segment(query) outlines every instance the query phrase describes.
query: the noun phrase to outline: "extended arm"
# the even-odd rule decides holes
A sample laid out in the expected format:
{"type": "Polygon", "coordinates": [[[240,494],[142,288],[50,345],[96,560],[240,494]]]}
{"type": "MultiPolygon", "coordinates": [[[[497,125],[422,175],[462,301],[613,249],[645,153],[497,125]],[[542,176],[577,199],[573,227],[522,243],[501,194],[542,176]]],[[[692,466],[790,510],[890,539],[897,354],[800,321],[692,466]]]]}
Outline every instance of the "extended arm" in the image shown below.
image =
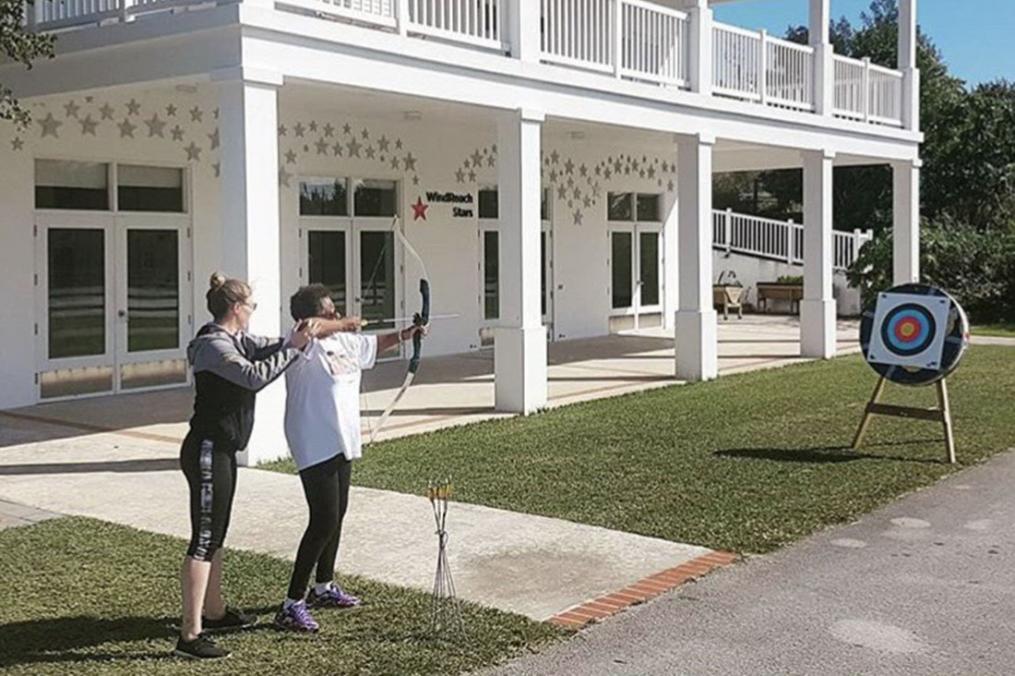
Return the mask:
{"type": "Polygon", "coordinates": [[[244,355],[231,337],[225,334],[220,334],[203,343],[194,358],[194,372],[209,371],[239,386],[252,391],[259,391],[279,377],[292,362],[299,353],[297,349],[284,347],[282,338],[271,342],[265,341],[255,349],[255,357],[252,361],[244,355]]]}

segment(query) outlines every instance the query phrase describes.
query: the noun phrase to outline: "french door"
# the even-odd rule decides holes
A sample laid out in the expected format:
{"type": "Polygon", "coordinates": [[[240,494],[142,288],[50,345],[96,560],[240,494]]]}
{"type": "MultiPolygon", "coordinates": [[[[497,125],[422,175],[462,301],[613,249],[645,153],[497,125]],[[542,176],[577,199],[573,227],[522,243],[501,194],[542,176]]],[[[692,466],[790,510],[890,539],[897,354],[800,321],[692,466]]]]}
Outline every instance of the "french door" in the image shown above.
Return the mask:
{"type": "Polygon", "coordinates": [[[185,351],[192,329],[189,217],[184,215],[41,212],[36,215],[36,323],[39,397],[48,400],[66,397],[177,386],[190,381],[185,351]]]}
{"type": "MultiPolygon", "coordinates": [[[[502,262],[500,224],[496,219],[481,219],[479,221],[479,287],[480,315],[482,319],[481,335],[483,344],[491,344],[492,336],[491,330],[500,323],[500,273],[502,262]]],[[[540,244],[540,297],[542,321],[547,328],[548,341],[553,339],[553,303],[554,299],[553,272],[553,232],[551,222],[545,219],[541,223],[540,244]]]]}
{"type": "MultiPolygon", "coordinates": [[[[648,317],[658,318],[662,311],[662,274],[663,266],[661,225],[657,223],[611,223],[609,228],[610,248],[610,285],[611,317],[627,318],[635,331],[646,326],[648,317]]],[[[654,326],[659,322],[651,322],[654,326]]]]}

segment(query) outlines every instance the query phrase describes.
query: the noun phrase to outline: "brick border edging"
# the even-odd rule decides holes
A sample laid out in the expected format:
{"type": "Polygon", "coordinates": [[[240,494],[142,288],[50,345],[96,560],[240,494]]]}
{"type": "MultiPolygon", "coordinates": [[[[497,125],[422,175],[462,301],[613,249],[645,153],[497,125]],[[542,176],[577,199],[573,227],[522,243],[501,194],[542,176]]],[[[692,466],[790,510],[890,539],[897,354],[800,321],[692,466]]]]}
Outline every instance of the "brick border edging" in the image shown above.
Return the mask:
{"type": "Polygon", "coordinates": [[[621,612],[631,606],[640,604],[671,590],[689,581],[703,576],[718,568],[728,566],[740,557],[730,552],[714,551],[677,566],[646,577],[618,591],[583,603],[551,617],[548,622],[564,628],[579,629],[621,612]]]}

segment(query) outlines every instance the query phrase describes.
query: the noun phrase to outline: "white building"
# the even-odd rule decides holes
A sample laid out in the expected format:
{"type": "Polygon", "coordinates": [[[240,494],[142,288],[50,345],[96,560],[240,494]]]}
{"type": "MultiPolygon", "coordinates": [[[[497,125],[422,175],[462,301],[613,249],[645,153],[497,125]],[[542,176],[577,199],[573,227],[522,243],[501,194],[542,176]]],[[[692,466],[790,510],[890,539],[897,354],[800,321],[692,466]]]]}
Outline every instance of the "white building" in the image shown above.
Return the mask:
{"type": "MultiPolygon", "coordinates": [[[[716,377],[716,315],[711,302],[718,257],[730,246],[804,265],[801,353],[823,359],[835,353],[834,267],[853,255],[858,240],[832,231],[832,167],[891,163],[895,177],[895,280],[918,278],[919,75],[915,63],[916,0],[902,0],[898,71],[835,55],[828,41],[829,0],[810,0],[811,44],[805,47],[715,21],[709,0],[244,0],[220,3],[191,0],[37,0],[28,17],[36,30],[58,30],[57,57],[28,71],[11,64],[0,66],[0,82],[12,87],[35,116],[28,130],[0,125],[0,266],[5,284],[0,303],[0,407],[187,383],[184,346],[206,316],[203,295],[213,270],[253,281],[260,307],[251,330],[276,335],[287,326],[287,297],[299,284],[318,281],[331,285],[343,312],[377,318],[411,314],[418,306],[417,280],[423,273],[392,233],[393,218],[429,268],[435,314],[452,314],[428,340],[429,353],[464,353],[495,341],[496,402],[503,411],[533,412],[546,402],[546,341],[604,335],[617,328],[659,323],[675,332],[675,376],[692,380],[716,377]],[[803,167],[805,215],[802,227],[712,214],[713,171],[803,167]]],[[[283,393],[275,386],[261,397],[259,421],[278,420],[283,393]]]]}

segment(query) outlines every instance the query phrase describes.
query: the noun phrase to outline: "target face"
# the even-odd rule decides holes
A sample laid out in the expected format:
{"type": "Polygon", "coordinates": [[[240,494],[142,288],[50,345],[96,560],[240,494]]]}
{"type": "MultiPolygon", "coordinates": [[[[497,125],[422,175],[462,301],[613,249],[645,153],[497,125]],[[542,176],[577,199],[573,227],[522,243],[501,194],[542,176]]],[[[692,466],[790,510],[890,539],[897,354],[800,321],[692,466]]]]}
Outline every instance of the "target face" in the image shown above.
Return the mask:
{"type": "Polygon", "coordinates": [[[929,384],[941,379],[956,367],[968,343],[968,322],[960,306],[946,293],[936,288],[917,284],[910,284],[894,288],[878,295],[875,306],[864,313],[861,325],[861,344],[866,359],[878,373],[895,382],[912,385],[929,384]]]}

